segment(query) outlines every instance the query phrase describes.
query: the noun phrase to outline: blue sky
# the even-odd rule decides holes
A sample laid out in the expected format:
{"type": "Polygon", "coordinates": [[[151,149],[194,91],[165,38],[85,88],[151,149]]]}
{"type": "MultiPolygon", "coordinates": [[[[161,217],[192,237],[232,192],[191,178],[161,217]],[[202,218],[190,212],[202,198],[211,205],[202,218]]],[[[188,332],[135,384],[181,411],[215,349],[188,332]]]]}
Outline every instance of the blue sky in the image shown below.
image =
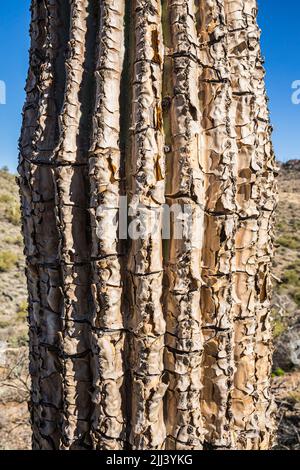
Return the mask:
{"type": "MultiPolygon", "coordinates": [[[[294,158],[300,158],[300,105],[293,105],[291,100],[292,90],[291,86],[293,81],[300,80],[300,61],[299,57],[300,43],[299,21],[300,15],[300,0],[291,0],[283,3],[282,0],[258,0],[260,9],[259,24],[263,31],[262,38],[262,47],[266,62],[267,77],[266,82],[270,102],[271,118],[274,129],[273,140],[277,158],[283,160],[294,158]]],[[[0,19],[0,79],[6,83],[6,105],[0,105],[0,166],[7,165],[12,171],[16,171],[17,159],[17,143],[21,122],[21,111],[24,99],[24,88],[27,71],[29,40],[28,30],[30,17],[29,10],[30,0],[10,0],[6,2],[1,2],[0,19]]]]}

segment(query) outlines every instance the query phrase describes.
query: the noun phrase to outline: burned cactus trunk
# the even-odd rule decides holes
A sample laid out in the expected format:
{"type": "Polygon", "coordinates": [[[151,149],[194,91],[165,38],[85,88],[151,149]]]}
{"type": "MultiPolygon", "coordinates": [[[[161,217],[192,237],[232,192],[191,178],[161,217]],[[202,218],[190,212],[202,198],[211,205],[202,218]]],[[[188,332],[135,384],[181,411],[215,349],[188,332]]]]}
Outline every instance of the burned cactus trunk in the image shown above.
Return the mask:
{"type": "Polygon", "coordinates": [[[29,296],[30,360],[32,387],[30,406],[34,449],[269,449],[273,433],[273,407],[270,393],[271,344],[269,267],[272,254],[272,220],[276,200],[274,161],[256,14],[256,0],[69,0],[32,0],[30,64],[20,146],[19,172],[29,296]]]}

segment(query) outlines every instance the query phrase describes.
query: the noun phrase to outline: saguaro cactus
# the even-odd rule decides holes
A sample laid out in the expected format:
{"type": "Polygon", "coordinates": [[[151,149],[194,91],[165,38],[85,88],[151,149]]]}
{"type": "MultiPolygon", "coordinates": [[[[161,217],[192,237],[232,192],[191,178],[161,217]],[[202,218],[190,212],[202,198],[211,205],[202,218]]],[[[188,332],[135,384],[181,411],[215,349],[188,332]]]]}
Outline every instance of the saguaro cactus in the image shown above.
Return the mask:
{"type": "Polygon", "coordinates": [[[271,331],[269,320],[269,266],[272,253],[272,221],[275,202],[274,163],[259,41],[260,34],[256,21],[257,9],[256,0],[32,0],[30,63],[20,145],[19,173],[29,297],[30,359],[32,389],[30,402],[34,449],[267,449],[271,446],[273,430],[273,407],[270,395],[271,331]],[[138,237],[120,237],[121,198],[128,196],[129,224],[148,226],[159,213],[157,230],[138,237]],[[163,206],[171,210],[170,236],[164,236],[163,206]],[[181,217],[182,237],[175,234],[178,206],[190,220],[181,217]]]}

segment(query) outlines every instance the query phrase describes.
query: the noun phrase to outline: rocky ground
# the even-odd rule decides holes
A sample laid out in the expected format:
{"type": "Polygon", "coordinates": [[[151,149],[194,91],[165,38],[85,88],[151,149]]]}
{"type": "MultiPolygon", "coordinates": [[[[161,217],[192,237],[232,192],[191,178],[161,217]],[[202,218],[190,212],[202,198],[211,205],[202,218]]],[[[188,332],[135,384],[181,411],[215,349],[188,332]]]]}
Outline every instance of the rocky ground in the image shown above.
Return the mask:
{"type": "Polygon", "coordinates": [[[277,213],[276,236],[276,255],[272,272],[274,276],[273,314],[274,326],[274,344],[275,348],[273,360],[273,389],[278,407],[277,417],[278,421],[278,442],[277,449],[300,450],[300,160],[294,160],[282,165],[278,181],[279,189],[279,204],[277,213]]]}
{"type": "MultiPolygon", "coordinates": [[[[296,160],[281,166],[279,185],[280,198],[276,229],[277,251],[273,269],[274,281],[273,312],[275,344],[273,375],[273,390],[277,404],[278,434],[278,443],[275,449],[300,449],[300,161],[296,160]]],[[[20,216],[18,201],[18,191],[14,176],[5,171],[0,171],[0,450],[21,449],[30,449],[30,430],[27,406],[30,383],[28,372],[27,326],[26,321],[27,312],[26,287],[22,241],[20,230],[20,216]]]]}

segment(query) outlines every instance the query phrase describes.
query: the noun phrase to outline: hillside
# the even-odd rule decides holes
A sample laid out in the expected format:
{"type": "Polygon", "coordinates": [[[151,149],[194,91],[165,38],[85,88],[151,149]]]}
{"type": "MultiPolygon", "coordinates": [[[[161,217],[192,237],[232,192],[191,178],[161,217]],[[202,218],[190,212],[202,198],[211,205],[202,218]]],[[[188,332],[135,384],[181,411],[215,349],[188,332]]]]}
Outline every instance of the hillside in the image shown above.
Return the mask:
{"type": "MultiPolygon", "coordinates": [[[[29,380],[27,370],[27,327],[26,322],[27,310],[22,239],[20,232],[20,213],[18,207],[18,190],[14,176],[5,171],[0,171],[0,387],[0,449],[23,449],[30,448],[30,430],[28,420],[27,403],[29,387],[29,380]]],[[[300,161],[293,161],[281,166],[280,176],[278,180],[280,197],[276,227],[277,252],[273,270],[274,278],[273,316],[274,320],[275,349],[274,358],[274,391],[279,408],[278,416],[280,423],[278,448],[300,449],[300,444],[297,432],[300,432],[300,253],[300,161]]]]}
{"type": "Polygon", "coordinates": [[[27,314],[26,285],[24,270],[23,244],[20,229],[20,218],[18,189],[14,176],[2,170],[0,176],[0,449],[22,449],[30,447],[30,431],[28,421],[27,403],[29,382],[27,370],[27,343],[28,339],[26,319],[27,314]]]}

